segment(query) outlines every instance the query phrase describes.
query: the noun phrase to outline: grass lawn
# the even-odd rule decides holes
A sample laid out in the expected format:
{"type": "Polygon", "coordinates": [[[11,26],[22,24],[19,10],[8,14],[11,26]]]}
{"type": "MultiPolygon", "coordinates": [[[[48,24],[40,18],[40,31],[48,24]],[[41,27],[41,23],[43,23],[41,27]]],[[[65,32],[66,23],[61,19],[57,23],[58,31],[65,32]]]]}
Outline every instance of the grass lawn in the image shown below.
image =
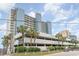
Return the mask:
{"type": "Polygon", "coordinates": [[[32,52],[26,53],[28,52],[24,53],[15,53],[14,56],[43,56],[49,54],[58,53],[63,51],[61,50],[56,50],[58,51],[54,51],[44,52],[32,52]]]}

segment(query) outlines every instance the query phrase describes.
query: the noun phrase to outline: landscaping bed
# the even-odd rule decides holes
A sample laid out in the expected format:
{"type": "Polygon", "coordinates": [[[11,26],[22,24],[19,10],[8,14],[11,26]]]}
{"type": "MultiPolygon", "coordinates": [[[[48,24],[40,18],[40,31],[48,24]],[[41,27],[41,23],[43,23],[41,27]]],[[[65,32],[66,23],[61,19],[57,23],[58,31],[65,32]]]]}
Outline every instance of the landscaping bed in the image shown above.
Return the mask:
{"type": "Polygon", "coordinates": [[[24,53],[15,53],[14,56],[45,56],[45,55],[57,53],[62,52],[62,50],[56,50],[58,51],[54,51],[42,52],[32,52],[26,53],[28,52],[24,53]]]}
{"type": "Polygon", "coordinates": [[[60,52],[62,52],[64,48],[61,46],[62,47],[56,46],[50,46],[46,49],[48,49],[48,51],[40,51],[40,48],[34,47],[30,47],[28,48],[21,46],[17,47],[16,46],[15,52],[17,52],[13,55],[18,56],[41,56],[45,55],[52,54],[60,52]]]}

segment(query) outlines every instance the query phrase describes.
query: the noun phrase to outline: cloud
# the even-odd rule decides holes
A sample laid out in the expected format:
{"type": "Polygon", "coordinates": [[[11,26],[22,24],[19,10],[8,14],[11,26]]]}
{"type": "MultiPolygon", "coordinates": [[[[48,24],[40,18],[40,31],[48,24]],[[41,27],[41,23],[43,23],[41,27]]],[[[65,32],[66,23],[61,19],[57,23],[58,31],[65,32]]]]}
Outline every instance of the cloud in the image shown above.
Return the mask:
{"type": "Polygon", "coordinates": [[[15,6],[15,3],[0,3],[0,11],[8,12],[9,10],[15,6]]]}
{"type": "Polygon", "coordinates": [[[68,22],[67,27],[67,28],[73,35],[77,35],[78,38],[79,34],[79,18],[77,18],[73,19],[73,20],[68,22]]]}
{"type": "Polygon", "coordinates": [[[43,12],[43,15],[46,14],[47,12],[51,12],[53,18],[54,17],[54,19],[51,20],[52,22],[61,22],[59,25],[58,24],[54,26],[52,26],[54,28],[52,30],[55,33],[55,32],[58,32],[59,30],[65,30],[65,29],[68,29],[69,31],[72,32],[73,35],[76,34],[77,36],[79,36],[79,33],[78,32],[79,30],[78,30],[79,28],[78,29],[79,17],[77,17],[77,16],[79,9],[74,9],[74,6],[75,4],[66,4],[67,6],[64,6],[64,4],[57,3],[57,4],[46,4],[44,5],[44,12],[43,12]],[[69,9],[67,9],[67,6],[70,6],[69,9]],[[56,28],[58,26],[60,27],[58,29],[56,28]],[[70,20],[69,18],[71,17],[72,19],[70,20]],[[63,6],[64,8],[61,7],[63,6]],[[67,25],[67,28],[66,25],[67,25]],[[64,8],[65,8],[65,9],[64,8]],[[73,18],[72,17],[73,17],[73,18]],[[76,24],[77,23],[77,24],[76,24]]]}
{"type": "Polygon", "coordinates": [[[79,18],[75,18],[74,20],[68,22],[68,28],[71,28],[72,31],[72,28],[78,28],[79,22],[79,18]]]}
{"type": "Polygon", "coordinates": [[[2,15],[1,14],[0,12],[0,19],[2,15]]]}
{"type": "Polygon", "coordinates": [[[0,24],[0,48],[3,48],[3,45],[1,44],[2,42],[2,37],[6,34],[7,30],[6,32],[7,27],[7,23],[3,23],[5,24],[0,24]]]}
{"type": "Polygon", "coordinates": [[[44,9],[44,11],[52,11],[54,13],[58,13],[56,12],[60,9],[60,5],[62,4],[57,4],[54,3],[50,4],[45,4],[44,9]]]}
{"type": "Polygon", "coordinates": [[[35,12],[32,11],[28,13],[28,15],[35,18],[35,12]]]}
{"type": "Polygon", "coordinates": [[[79,23],[79,18],[75,18],[75,19],[67,23],[76,23],[74,24],[79,23]]]}
{"type": "Polygon", "coordinates": [[[0,27],[0,32],[2,32],[5,36],[7,29],[7,23],[3,23],[5,24],[1,24],[0,27]]]}
{"type": "Polygon", "coordinates": [[[73,15],[73,6],[71,4],[69,10],[66,10],[61,7],[65,4],[61,3],[62,4],[58,3],[54,3],[52,4],[45,4],[44,9],[43,15],[47,12],[51,12],[52,16],[53,17],[55,18],[51,21],[53,22],[57,22],[67,20],[69,16],[73,15]]]}
{"type": "Polygon", "coordinates": [[[0,18],[8,18],[8,17],[10,13],[11,9],[15,7],[15,3],[0,3],[0,14],[3,16],[1,17],[0,18]],[[5,17],[5,15],[6,15],[6,16],[5,17]]]}
{"type": "Polygon", "coordinates": [[[42,14],[45,14],[47,12],[51,12],[53,16],[53,17],[56,18],[51,21],[56,22],[58,21],[66,18],[64,14],[63,15],[63,10],[60,9],[62,4],[58,3],[59,4],[54,3],[52,4],[45,4],[44,9],[44,13],[42,14]]]}

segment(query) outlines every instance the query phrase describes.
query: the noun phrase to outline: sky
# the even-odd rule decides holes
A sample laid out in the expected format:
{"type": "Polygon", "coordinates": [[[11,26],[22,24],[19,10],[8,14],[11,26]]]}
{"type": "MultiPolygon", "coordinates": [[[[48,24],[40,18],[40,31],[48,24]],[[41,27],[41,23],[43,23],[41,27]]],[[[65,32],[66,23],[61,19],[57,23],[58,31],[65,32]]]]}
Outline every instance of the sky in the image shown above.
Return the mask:
{"type": "Polygon", "coordinates": [[[37,12],[41,14],[42,16],[42,20],[47,21],[51,21],[52,23],[52,35],[56,35],[55,34],[66,29],[70,31],[72,34],[77,35],[78,38],[79,34],[79,3],[48,3],[50,4],[46,3],[16,3],[18,4],[14,3],[0,3],[0,30],[1,28],[0,35],[0,48],[2,48],[3,47],[1,43],[2,41],[2,39],[1,39],[4,35],[6,32],[7,26],[7,22],[6,18],[7,20],[10,13],[10,10],[15,7],[20,8],[25,10],[25,13],[33,17],[35,17],[35,13],[37,12]]]}

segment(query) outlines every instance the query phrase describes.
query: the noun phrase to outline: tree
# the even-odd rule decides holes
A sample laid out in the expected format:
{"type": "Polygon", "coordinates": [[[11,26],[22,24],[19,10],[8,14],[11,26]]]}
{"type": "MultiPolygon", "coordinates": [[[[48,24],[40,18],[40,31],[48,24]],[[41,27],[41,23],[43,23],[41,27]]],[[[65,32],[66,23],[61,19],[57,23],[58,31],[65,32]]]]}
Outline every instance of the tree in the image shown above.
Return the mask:
{"type": "Polygon", "coordinates": [[[11,43],[11,37],[9,36],[5,36],[1,39],[3,39],[2,43],[5,49],[6,47],[7,51],[7,54],[10,55],[11,53],[11,45],[10,47],[11,43]]]}
{"type": "Polygon", "coordinates": [[[6,36],[5,36],[1,39],[3,39],[2,44],[4,47],[5,48],[7,48],[9,44],[8,45],[8,40],[6,36]]]}
{"type": "Polygon", "coordinates": [[[63,37],[62,34],[58,33],[54,36],[57,38],[62,41],[62,45],[63,45],[63,41],[67,38],[65,37],[63,37]]]}
{"type": "Polygon", "coordinates": [[[22,39],[20,39],[22,42],[24,47],[25,45],[24,40],[26,29],[23,25],[19,25],[21,26],[17,28],[17,32],[22,34],[22,39]]]}
{"type": "Polygon", "coordinates": [[[62,35],[58,33],[54,36],[57,38],[60,40],[61,40],[62,35]]]}
{"type": "Polygon", "coordinates": [[[27,31],[27,35],[29,35],[31,39],[30,40],[30,46],[32,46],[32,38],[34,37],[35,38],[34,41],[35,44],[35,41],[38,36],[38,32],[37,32],[32,28],[31,28],[27,31]]]}

